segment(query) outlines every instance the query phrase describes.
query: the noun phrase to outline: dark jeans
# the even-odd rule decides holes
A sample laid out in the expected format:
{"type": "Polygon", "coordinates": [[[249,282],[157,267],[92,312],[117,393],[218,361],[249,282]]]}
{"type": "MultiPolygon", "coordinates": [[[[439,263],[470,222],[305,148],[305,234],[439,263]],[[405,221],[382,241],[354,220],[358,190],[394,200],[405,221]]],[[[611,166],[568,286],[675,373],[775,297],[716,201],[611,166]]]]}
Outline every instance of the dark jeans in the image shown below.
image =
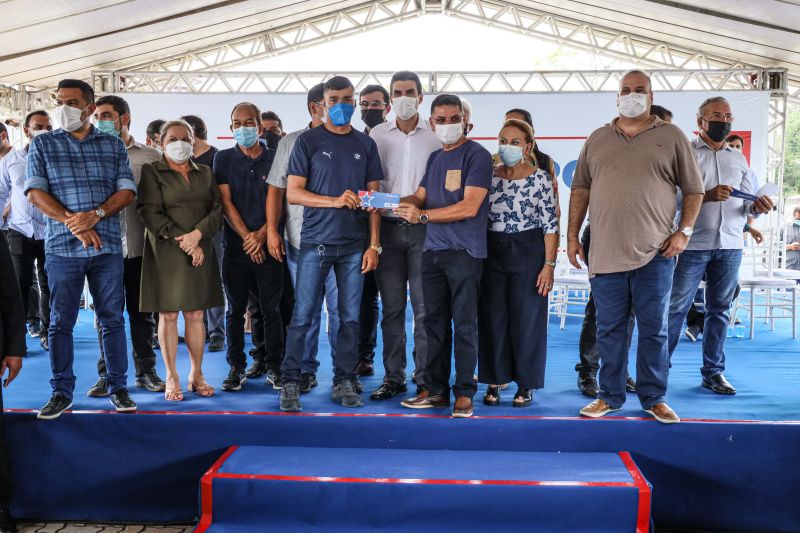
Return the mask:
{"type": "MultiPolygon", "coordinates": [[[[140,291],[142,264],[142,257],[124,259],[124,274],[123,283],[125,295],[124,303],[128,314],[133,359],[136,377],[140,378],[144,375],[155,371],[156,361],[156,355],[152,347],[152,341],[156,328],[156,324],[153,313],[147,313],[139,312],[140,291]]],[[[100,356],[97,363],[98,375],[105,378],[107,374],[102,338],[102,331],[98,328],[98,336],[100,351],[100,356]]]]}
{"type": "MultiPolygon", "coordinates": [[[[581,378],[590,377],[595,377],[600,367],[600,353],[598,348],[597,339],[596,306],[593,294],[591,292],[586,307],[579,340],[579,355],[580,361],[575,368],[581,378]]],[[[582,235],[581,242],[588,262],[591,240],[590,226],[586,226],[582,235]]],[[[627,348],[630,349],[635,325],[635,317],[632,310],[628,319],[627,335],[627,348]]]]}
{"type": "Polygon", "coordinates": [[[359,313],[359,337],[358,346],[359,360],[373,362],[375,355],[374,351],[377,344],[377,327],[379,318],[378,287],[375,272],[370,272],[364,276],[363,288],[359,313]]]}
{"type": "Polygon", "coordinates": [[[279,368],[283,359],[284,347],[283,327],[280,306],[283,283],[283,265],[268,255],[262,264],[258,264],[239,252],[226,251],[223,263],[223,276],[228,304],[226,318],[227,340],[228,347],[227,360],[231,367],[243,370],[246,365],[244,330],[244,317],[250,292],[255,291],[258,295],[258,302],[263,319],[257,324],[253,324],[253,328],[259,327],[263,330],[265,355],[264,360],[267,366],[275,369],[279,368]]]}
{"type": "Polygon", "coordinates": [[[703,365],[701,372],[705,379],[725,371],[724,347],[730,316],[730,306],[735,294],[742,255],[742,250],[686,250],[679,257],[674,274],[669,314],[669,352],[671,356],[677,346],[683,323],[701,280],[706,276],[705,303],[705,310],[702,345],[703,353],[703,365]]]}
{"type": "Polygon", "coordinates": [[[52,374],[51,385],[54,393],[72,399],[75,383],[73,368],[74,354],[73,331],[77,318],[85,278],[94,301],[96,319],[102,332],[102,341],[107,370],[107,386],[110,393],[126,389],[128,361],[126,350],[126,339],[123,316],[124,298],[123,278],[124,271],[122,254],[103,254],[87,258],[73,258],[47,254],[45,262],[49,281],[50,292],[51,322],[49,330],[49,343],[52,374]]]}
{"type": "Polygon", "coordinates": [[[286,354],[282,367],[284,383],[299,382],[301,377],[301,366],[308,344],[308,331],[313,327],[315,316],[319,317],[320,308],[328,274],[333,269],[338,290],[339,327],[335,340],[334,385],[346,379],[355,379],[355,367],[358,361],[358,314],[364,276],[360,273],[363,253],[361,244],[353,245],[321,245],[301,243],[295,289],[295,306],[286,344],[286,354]]]}
{"type": "Polygon", "coordinates": [[[44,241],[32,239],[14,230],[9,230],[7,234],[11,257],[18,280],[26,317],[37,314],[45,331],[49,327],[50,321],[50,295],[45,265],[44,241]],[[37,288],[39,292],[38,305],[38,313],[32,313],[32,292],[37,288]],[[34,270],[38,279],[38,288],[34,275],[34,270]]]}
{"type": "Polygon", "coordinates": [[[453,389],[455,396],[474,397],[477,388],[473,378],[478,358],[478,302],[483,260],[471,257],[465,250],[445,250],[441,251],[424,251],[422,261],[422,275],[423,295],[426,306],[424,322],[428,344],[427,365],[425,372],[425,387],[431,395],[449,395],[451,367],[451,338],[455,340],[454,352],[456,371],[455,383],[453,389]]]}
{"type": "Polygon", "coordinates": [[[424,371],[425,365],[424,358],[427,353],[427,343],[424,324],[425,310],[422,285],[422,257],[426,231],[425,225],[398,224],[385,220],[381,229],[381,239],[383,248],[377,273],[377,278],[382,304],[382,315],[381,326],[383,341],[383,362],[385,370],[385,380],[400,384],[405,384],[407,359],[406,350],[406,310],[410,286],[410,296],[414,317],[414,349],[416,381],[419,386],[425,383],[424,371]]]}
{"type": "Polygon", "coordinates": [[[590,280],[597,308],[597,327],[598,345],[602,362],[599,373],[600,398],[616,409],[625,404],[628,358],[627,333],[630,312],[634,310],[639,332],[637,356],[637,393],[643,409],[649,409],[654,405],[665,401],[669,371],[668,324],[669,305],[675,259],[666,259],[658,253],[648,264],[631,271],[596,275],[590,280]]]}

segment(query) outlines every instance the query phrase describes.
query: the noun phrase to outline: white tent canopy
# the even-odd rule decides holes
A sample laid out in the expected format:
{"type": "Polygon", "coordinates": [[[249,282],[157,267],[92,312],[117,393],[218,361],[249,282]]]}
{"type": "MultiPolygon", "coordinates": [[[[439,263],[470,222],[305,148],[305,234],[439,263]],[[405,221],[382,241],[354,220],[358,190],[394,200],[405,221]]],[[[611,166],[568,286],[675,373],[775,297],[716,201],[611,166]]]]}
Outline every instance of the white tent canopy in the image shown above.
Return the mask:
{"type": "MultiPolygon", "coordinates": [[[[381,9],[382,2],[308,0],[296,2],[276,0],[11,0],[1,6],[0,30],[3,40],[0,56],[0,82],[41,88],[51,86],[63,77],[89,78],[91,70],[146,69],[148,65],[264,32],[292,26],[305,21],[359,8],[381,9]]],[[[555,17],[592,28],[598,28],[726,60],[728,65],[706,62],[712,68],[740,66],[779,67],[788,69],[792,86],[789,91],[800,97],[800,1],[796,0],[555,0],[502,2],[494,0],[406,0],[399,16],[385,18],[388,23],[429,12],[450,14],[476,20],[491,19],[501,8],[513,10],[494,19],[501,27],[505,16],[513,17],[516,11],[555,17]]]]}

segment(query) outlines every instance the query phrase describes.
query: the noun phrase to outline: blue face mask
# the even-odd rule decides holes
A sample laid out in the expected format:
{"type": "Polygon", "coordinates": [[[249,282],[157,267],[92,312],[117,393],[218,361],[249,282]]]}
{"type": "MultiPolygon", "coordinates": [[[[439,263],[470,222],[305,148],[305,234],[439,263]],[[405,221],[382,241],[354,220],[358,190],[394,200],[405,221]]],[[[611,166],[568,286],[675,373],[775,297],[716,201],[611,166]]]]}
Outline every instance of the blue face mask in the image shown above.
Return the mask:
{"type": "Polygon", "coordinates": [[[336,126],[344,126],[349,124],[354,113],[355,107],[354,105],[346,103],[338,103],[328,108],[328,115],[331,123],[336,126]]]}
{"type": "Polygon", "coordinates": [[[793,224],[797,226],[800,227],[800,220],[794,220],[793,224]]]}
{"type": "Polygon", "coordinates": [[[511,167],[517,164],[523,157],[523,151],[521,146],[507,145],[499,145],[498,151],[498,155],[506,167],[511,167]]]}
{"type": "Polygon", "coordinates": [[[95,125],[98,130],[103,133],[115,136],[119,136],[120,132],[115,128],[115,121],[109,120],[98,120],[95,125]]]}
{"type": "Polygon", "coordinates": [[[240,145],[247,148],[252,147],[258,140],[258,127],[240,127],[233,130],[234,140],[240,145]]]}

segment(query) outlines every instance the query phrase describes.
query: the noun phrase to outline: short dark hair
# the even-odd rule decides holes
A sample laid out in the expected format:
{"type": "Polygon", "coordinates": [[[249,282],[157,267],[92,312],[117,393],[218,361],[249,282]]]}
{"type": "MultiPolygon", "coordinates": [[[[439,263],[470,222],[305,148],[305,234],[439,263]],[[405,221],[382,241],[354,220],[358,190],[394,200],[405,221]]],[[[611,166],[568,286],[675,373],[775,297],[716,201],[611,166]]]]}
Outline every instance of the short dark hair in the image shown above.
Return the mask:
{"type": "Polygon", "coordinates": [[[8,136],[7,128],[3,122],[0,122],[0,134],[4,133],[8,136]]]}
{"type": "Polygon", "coordinates": [[[736,134],[731,134],[726,138],[726,142],[729,143],[738,140],[744,145],[744,139],[740,136],[736,134]]]}
{"type": "MultiPolygon", "coordinates": [[[[253,103],[249,102],[240,102],[234,106],[231,112],[231,122],[233,122],[233,116],[238,108],[243,107],[248,108],[252,110],[257,120],[260,125],[259,117],[263,118],[263,115],[259,107],[253,103]]],[[[199,137],[205,141],[206,137],[199,137]]]]}
{"type": "Polygon", "coordinates": [[[384,97],[384,103],[388,105],[390,101],[390,97],[389,93],[383,86],[375,84],[370,84],[372,85],[368,85],[361,90],[359,96],[361,96],[375,92],[381,92],[384,97]]]}
{"type": "Polygon", "coordinates": [[[261,120],[273,120],[280,121],[280,119],[278,115],[273,111],[267,111],[261,113],[261,120]]]}
{"type": "Polygon", "coordinates": [[[391,79],[390,84],[390,91],[393,90],[393,84],[398,81],[414,81],[416,85],[418,94],[422,94],[423,92],[421,80],[417,74],[411,71],[399,71],[394,73],[391,79]]]}
{"type": "Polygon", "coordinates": [[[325,84],[319,83],[311,88],[308,92],[307,97],[307,103],[316,103],[322,101],[324,98],[324,88],[325,84]]]}
{"type": "Polygon", "coordinates": [[[128,103],[122,98],[118,96],[114,95],[107,95],[98,99],[95,103],[96,106],[105,105],[111,105],[116,113],[120,116],[126,114],[130,115],[130,108],[128,103]]]}
{"type": "Polygon", "coordinates": [[[203,140],[207,140],[207,128],[205,123],[201,117],[194,115],[185,115],[180,118],[190,124],[194,132],[196,138],[203,140]]]}
{"type": "Polygon", "coordinates": [[[34,116],[43,116],[49,118],[50,118],[48,113],[46,111],[42,110],[36,110],[27,114],[24,120],[24,127],[29,127],[30,121],[34,116]]]}
{"type": "Polygon", "coordinates": [[[59,81],[57,89],[68,88],[74,88],[80,90],[85,101],[90,104],[94,102],[95,97],[93,88],[86,82],[82,80],[72,79],[64,79],[59,81]]]}
{"type": "Polygon", "coordinates": [[[661,105],[652,104],[650,108],[650,115],[654,115],[663,120],[666,120],[667,117],[672,118],[674,114],[669,110],[661,105]]]}
{"type": "Polygon", "coordinates": [[[439,94],[433,101],[431,105],[431,115],[436,107],[449,105],[456,106],[463,112],[464,109],[461,100],[458,96],[451,94],[439,94]]]}
{"type": "Polygon", "coordinates": [[[349,88],[355,89],[351,81],[347,77],[341,76],[335,76],[327,80],[324,84],[323,93],[330,91],[334,91],[345,90],[349,88]]]}
{"type": "Polygon", "coordinates": [[[161,128],[166,121],[162,119],[157,119],[152,121],[147,125],[146,132],[146,136],[155,142],[155,136],[160,134],[161,128]]]}
{"type": "Polygon", "coordinates": [[[533,128],[532,116],[530,112],[524,109],[518,108],[514,108],[509,110],[504,115],[507,116],[512,113],[522,115],[523,117],[523,121],[533,128]]]}

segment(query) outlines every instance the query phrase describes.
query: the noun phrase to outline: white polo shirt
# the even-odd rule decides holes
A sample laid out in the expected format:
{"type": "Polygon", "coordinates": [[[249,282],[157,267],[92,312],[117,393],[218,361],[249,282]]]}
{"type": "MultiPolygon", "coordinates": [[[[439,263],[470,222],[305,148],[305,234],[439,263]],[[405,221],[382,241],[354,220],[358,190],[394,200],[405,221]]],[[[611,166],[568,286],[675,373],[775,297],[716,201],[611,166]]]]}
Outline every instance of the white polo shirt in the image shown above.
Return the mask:
{"type": "MultiPolygon", "coordinates": [[[[420,116],[416,128],[407,134],[397,127],[396,121],[382,123],[371,130],[370,135],[377,145],[383,171],[384,179],[381,183],[380,190],[387,193],[399,194],[401,198],[411,195],[416,192],[424,175],[429,157],[433,152],[442,148],[441,143],[438,138],[430,129],[427,121],[420,116]]],[[[395,216],[389,211],[385,211],[383,216],[395,216]]]]}

